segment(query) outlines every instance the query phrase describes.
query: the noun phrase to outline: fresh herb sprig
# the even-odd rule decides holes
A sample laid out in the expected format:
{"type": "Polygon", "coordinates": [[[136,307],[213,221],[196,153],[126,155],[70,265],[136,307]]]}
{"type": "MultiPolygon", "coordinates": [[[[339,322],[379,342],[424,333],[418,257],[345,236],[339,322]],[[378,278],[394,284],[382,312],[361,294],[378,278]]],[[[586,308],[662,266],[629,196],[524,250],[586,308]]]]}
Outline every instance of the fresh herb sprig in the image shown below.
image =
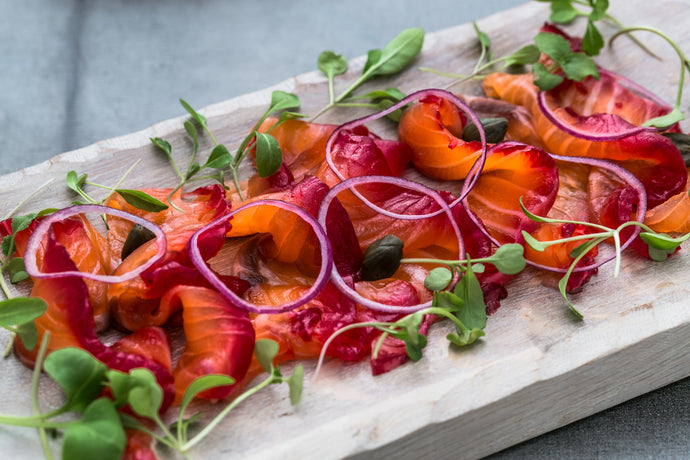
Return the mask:
{"type": "Polygon", "coordinates": [[[79,195],[83,199],[73,201],[73,204],[103,204],[112,193],[117,193],[128,203],[138,209],[153,212],[159,212],[168,208],[165,204],[148,194],[139,190],[127,189],[118,188],[124,180],[139,163],[139,161],[132,165],[118,181],[114,187],[88,182],[88,174],[78,174],[75,170],[70,170],[67,174],[66,179],[66,183],[68,187],[79,195]],[[93,198],[84,189],[85,184],[110,191],[106,196],[100,199],[93,198]]]}
{"type": "Polygon", "coordinates": [[[677,94],[674,107],[671,112],[665,115],[648,120],[642,125],[664,129],[676,123],[685,119],[685,117],[680,108],[682,101],[686,69],[690,72],[690,60],[684,53],[677,43],[666,34],[658,29],[646,26],[640,26],[625,28],[619,31],[612,36],[609,41],[609,46],[612,46],[614,40],[623,35],[628,35],[635,31],[650,32],[662,38],[671,45],[677,54],[680,60],[681,67],[677,94]]]}
{"type": "Polygon", "coordinates": [[[321,53],[317,60],[317,67],[328,77],[329,97],[329,103],[310,119],[314,121],[324,113],[336,106],[359,107],[369,107],[377,109],[387,108],[404,97],[400,91],[394,88],[389,88],[384,91],[375,91],[361,96],[353,97],[352,93],[364,83],[376,77],[394,75],[402,71],[412,62],[422,49],[424,38],[424,31],[418,27],[404,30],[382,49],[372,49],[367,52],[367,60],[358,79],[336,97],[333,88],[335,77],[346,72],[348,67],[347,61],[344,57],[329,50],[321,53]],[[361,103],[361,99],[370,99],[372,103],[361,103]]]}
{"type": "Polygon", "coordinates": [[[314,378],[316,378],[330,344],[341,334],[353,329],[364,327],[372,327],[382,332],[374,348],[373,359],[376,359],[379,350],[386,337],[391,336],[402,340],[405,344],[408,357],[414,361],[421,359],[423,350],[427,344],[427,338],[419,332],[424,315],[432,314],[452,320],[456,330],[446,336],[448,341],[458,346],[463,346],[471,344],[484,335],[483,330],[486,324],[486,307],[481,286],[475,274],[485,271],[485,262],[494,265],[501,273],[513,275],[523,270],[525,266],[524,249],[520,244],[505,244],[497,249],[492,256],[472,260],[469,256],[464,260],[445,260],[422,258],[401,259],[400,263],[428,264],[427,263],[447,265],[430,270],[425,280],[425,286],[434,292],[431,307],[419,310],[392,322],[366,322],[351,324],[340,329],[331,335],[323,345],[314,378]],[[457,275],[459,280],[450,292],[446,290],[457,275]]]}
{"type": "Polygon", "coordinates": [[[240,199],[244,200],[239,181],[239,166],[252,148],[256,148],[256,164],[258,173],[262,177],[267,177],[273,174],[279,169],[282,162],[282,152],[276,139],[269,132],[287,119],[303,117],[304,115],[286,110],[299,107],[300,103],[299,99],[296,95],[275,89],[272,94],[269,107],[256,123],[244,139],[233,156],[225,145],[218,143],[208,126],[207,119],[184,100],[180,99],[181,104],[194,120],[209,136],[214,146],[206,162],[201,164],[196,161],[199,146],[197,129],[192,121],[186,121],[183,126],[193,142],[192,154],[185,173],[180,170],[172,155],[172,148],[169,142],[161,138],[151,138],[151,142],[166,154],[180,180],[178,184],[168,197],[169,203],[179,211],[182,211],[172,203],[171,197],[187,183],[194,180],[211,179],[215,180],[226,188],[224,180],[223,169],[229,167],[240,199]],[[267,133],[259,133],[258,129],[268,116],[277,112],[282,112],[278,121],[267,133]],[[206,169],[212,169],[216,172],[203,176],[196,176],[199,172],[206,169]]]}
{"type": "Polygon", "coordinates": [[[614,278],[619,276],[621,264],[621,232],[625,229],[636,226],[642,229],[639,237],[648,245],[649,255],[652,260],[659,262],[666,260],[669,255],[673,254],[682,243],[690,238],[690,233],[674,239],[671,235],[657,233],[646,225],[637,221],[628,221],[614,229],[598,224],[588,222],[549,218],[535,215],[525,208],[521,198],[520,203],[523,211],[527,217],[536,222],[542,223],[569,224],[581,225],[596,230],[595,232],[549,241],[539,241],[523,229],[522,234],[525,241],[532,249],[542,252],[550,246],[572,242],[582,242],[571,251],[570,255],[573,259],[564,276],[559,280],[558,287],[561,295],[577,318],[583,319],[583,316],[570,301],[567,294],[568,281],[576,267],[586,254],[605,241],[613,240],[615,253],[614,278]]]}
{"type": "Polygon", "coordinates": [[[297,405],[302,395],[303,371],[302,366],[297,366],[290,377],[284,377],[273,363],[278,350],[278,343],[265,339],[257,340],[255,353],[259,362],[269,375],[265,380],[235,398],[200,431],[190,439],[188,428],[199,420],[200,413],[187,418],[186,412],[192,400],[200,393],[208,389],[236,383],[231,377],[223,375],[205,375],[193,381],[184,394],[177,421],[169,428],[161,418],[159,412],[163,399],[163,391],[150,371],[143,368],[136,368],[127,373],[111,370],[87,352],[77,348],[66,348],[53,351],[44,360],[50,333],[46,333],[37,357],[32,384],[32,404],[36,410],[32,416],[24,417],[0,415],[0,424],[37,428],[41,430],[46,456],[51,459],[45,436],[45,430],[64,430],[62,458],[99,458],[116,460],[122,457],[126,444],[125,429],[137,429],[151,435],[154,439],[186,456],[191,448],[201,441],[239,404],[268,385],[288,383],[291,403],[297,405]],[[65,392],[66,402],[60,407],[44,414],[38,410],[38,382],[42,368],[65,392]],[[154,423],[158,431],[147,428],[139,419],[149,419],[154,423]],[[138,419],[120,411],[125,405],[129,407],[138,419]],[[66,414],[81,414],[79,418],[63,421],[66,414]],[[112,400],[101,396],[105,389],[110,389],[112,400]]]}

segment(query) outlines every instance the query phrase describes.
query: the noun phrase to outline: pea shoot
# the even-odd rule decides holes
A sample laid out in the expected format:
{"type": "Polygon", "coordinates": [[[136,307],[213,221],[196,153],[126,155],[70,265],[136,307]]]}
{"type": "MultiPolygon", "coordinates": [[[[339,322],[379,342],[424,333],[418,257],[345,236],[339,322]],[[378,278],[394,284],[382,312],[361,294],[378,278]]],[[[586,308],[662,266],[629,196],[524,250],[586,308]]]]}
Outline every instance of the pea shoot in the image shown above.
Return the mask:
{"type": "Polygon", "coordinates": [[[286,110],[298,107],[301,103],[296,95],[282,91],[276,90],[272,93],[270,105],[243,140],[234,156],[230,152],[226,146],[217,142],[208,126],[207,119],[184,100],[180,99],[182,105],[192,118],[209,136],[214,146],[206,162],[201,164],[196,161],[199,144],[198,140],[199,136],[195,125],[190,120],[184,123],[185,130],[193,142],[192,154],[185,173],[180,170],[172,155],[172,147],[169,142],[161,138],[150,138],[151,142],[160,150],[165,153],[178,176],[180,181],[170,194],[168,200],[172,206],[181,212],[171,201],[171,197],[187,183],[194,180],[212,179],[218,182],[225,188],[223,169],[229,166],[235,186],[241,200],[245,199],[243,195],[239,181],[239,167],[252,148],[256,148],[256,166],[260,177],[267,177],[275,173],[280,167],[282,163],[282,152],[276,139],[269,132],[288,119],[303,117],[304,115],[286,110]],[[266,133],[262,133],[257,130],[268,116],[276,112],[282,112],[279,119],[266,133]],[[216,172],[203,176],[196,176],[199,172],[206,169],[212,169],[216,172]]]}
{"type": "Polygon", "coordinates": [[[187,456],[190,450],[207,436],[232,410],[249,397],[271,384],[288,383],[291,404],[296,405],[300,401],[303,382],[303,366],[297,366],[290,377],[284,377],[273,362],[278,350],[278,343],[265,339],[258,340],[255,347],[255,354],[258,361],[269,374],[265,380],[236,397],[201,430],[191,437],[189,427],[198,422],[200,413],[187,418],[187,410],[191,401],[201,392],[215,387],[234,383],[234,379],[225,375],[205,375],[193,381],[184,394],[177,420],[169,427],[161,419],[159,412],[163,399],[163,391],[150,371],[143,368],[136,368],[126,373],[110,369],[87,352],[77,348],[65,348],[54,351],[45,357],[50,334],[46,332],[38,353],[33,376],[31,394],[34,414],[25,418],[0,414],[0,424],[38,428],[47,458],[51,458],[45,434],[47,430],[63,430],[62,458],[97,458],[117,460],[121,458],[127,443],[125,429],[140,430],[150,435],[157,441],[187,456]],[[42,369],[64,391],[66,401],[62,406],[50,412],[42,413],[38,409],[38,384],[42,369]],[[153,422],[155,428],[151,429],[141,423],[143,419],[153,422]],[[109,390],[112,395],[112,399],[101,396],[104,390],[109,390]],[[136,417],[121,411],[127,405],[136,417]],[[77,415],[68,421],[62,421],[65,414],[77,415]]]}
{"type": "MultiPolygon", "coordinates": [[[[424,38],[424,31],[418,27],[404,30],[382,49],[372,49],[367,52],[367,60],[358,79],[336,97],[333,89],[335,77],[346,72],[348,67],[347,60],[341,55],[329,50],[321,53],[317,60],[317,66],[328,79],[329,97],[329,103],[310,119],[313,121],[329,110],[335,107],[368,107],[380,110],[384,109],[403,99],[405,95],[395,88],[373,91],[364,95],[352,96],[352,93],[364,83],[376,77],[394,75],[408,67],[422,49],[424,38]],[[361,100],[371,100],[371,103],[362,103],[361,100]]],[[[399,119],[400,113],[393,113],[393,119],[399,119]]]]}
{"type": "Polygon", "coordinates": [[[536,251],[542,251],[551,246],[576,241],[583,241],[580,245],[574,248],[570,255],[573,259],[565,274],[560,280],[558,284],[559,291],[568,306],[578,319],[583,319],[583,316],[570,301],[567,294],[568,281],[577,265],[587,253],[605,241],[612,239],[614,243],[615,254],[614,279],[619,275],[621,264],[621,233],[624,229],[637,226],[642,229],[640,237],[648,246],[649,255],[652,260],[659,262],[666,260],[669,255],[673,254],[682,243],[690,238],[690,233],[674,239],[671,235],[657,233],[646,225],[637,221],[628,221],[614,229],[598,224],[588,222],[549,218],[535,215],[526,209],[520,198],[520,203],[523,211],[532,221],[543,223],[570,224],[580,225],[597,230],[595,232],[549,241],[539,241],[523,230],[522,234],[527,244],[536,251]]]}
{"type": "MultiPolygon", "coordinates": [[[[427,338],[419,332],[424,316],[430,314],[449,319],[455,325],[455,331],[448,334],[445,339],[457,346],[470,345],[483,336],[486,323],[486,307],[481,286],[475,274],[485,271],[485,263],[493,264],[501,273],[512,275],[519,273],[525,268],[524,249],[520,244],[505,244],[497,249],[491,256],[472,260],[469,256],[464,260],[445,260],[422,258],[399,259],[399,263],[438,264],[447,266],[431,269],[425,280],[425,287],[433,292],[432,305],[404,316],[396,321],[390,322],[366,322],[350,324],[338,330],[327,339],[322,348],[317,367],[313,379],[317,377],[327,350],[331,343],[341,334],[349,330],[364,327],[374,328],[382,332],[374,347],[372,359],[376,359],[379,350],[386,337],[391,336],[403,341],[409,358],[415,362],[422,358],[422,350],[427,346],[427,338]],[[448,291],[456,276],[460,280],[448,291]]],[[[379,246],[394,247],[386,250],[385,259],[392,258],[394,253],[398,252],[397,241],[389,238],[390,234],[379,240],[384,242],[379,246]]],[[[387,260],[384,265],[392,265],[387,260]]]]}

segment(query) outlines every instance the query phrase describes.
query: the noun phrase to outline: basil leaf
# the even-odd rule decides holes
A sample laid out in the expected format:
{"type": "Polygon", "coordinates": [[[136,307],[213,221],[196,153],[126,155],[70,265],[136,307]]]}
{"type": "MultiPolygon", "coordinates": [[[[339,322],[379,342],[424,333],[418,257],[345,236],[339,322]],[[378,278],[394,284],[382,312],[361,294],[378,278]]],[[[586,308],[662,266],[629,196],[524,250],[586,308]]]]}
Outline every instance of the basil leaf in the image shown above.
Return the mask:
{"type": "Polygon", "coordinates": [[[126,189],[117,189],[116,192],[129,204],[138,209],[150,212],[159,212],[168,209],[168,206],[154,197],[140,190],[126,189]]]}
{"type": "Polygon", "coordinates": [[[334,76],[342,74],[346,72],[348,67],[348,62],[343,56],[327,50],[322,52],[317,59],[317,66],[327,77],[330,81],[334,76]]]}
{"type": "Polygon", "coordinates": [[[282,152],[279,144],[276,138],[269,134],[256,132],[256,165],[258,173],[260,177],[268,177],[278,171],[282,163],[282,152]]]}
{"type": "Polygon", "coordinates": [[[32,221],[36,218],[36,214],[31,213],[27,215],[19,216],[12,218],[11,225],[12,231],[15,236],[19,232],[24,230],[28,228],[32,221]]]}
{"type": "Polygon", "coordinates": [[[404,243],[401,239],[394,235],[386,235],[371,244],[365,251],[361,268],[361,278],[365,281],[374,281],[390,277],[396,272],[400,265],[403,254],[404,243]]]}

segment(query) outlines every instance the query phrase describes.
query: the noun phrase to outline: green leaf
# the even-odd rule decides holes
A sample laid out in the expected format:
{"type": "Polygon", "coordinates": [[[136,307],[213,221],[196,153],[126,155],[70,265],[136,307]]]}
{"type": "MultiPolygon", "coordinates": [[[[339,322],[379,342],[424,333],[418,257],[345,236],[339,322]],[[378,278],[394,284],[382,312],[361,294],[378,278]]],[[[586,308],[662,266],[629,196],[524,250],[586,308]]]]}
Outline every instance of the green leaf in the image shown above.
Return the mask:
{"type": "Polygon", "coordinates": [[[592,11],[589,16],[589,20],[593,22],[598,21],[604,18],[609,7],[609,0],[593,0],[592,11]]]}
{"type": "Polygon", "coordinates": [[[565,276],[560,279],[558,284],[559,290],[563,298],[566,302],[568,306],[578,319],[583,319],[583,315],[578,311],[570,301],[567,295],[567,286],[570,275],[568,272],[565,276]]]}
{"type": "Polygon", "coordinates": [[[290,400],[292,405],[297,405],[301,399],[301,397],[303,390],[303,377],[304,373],[303,366],[300,364],[295,367],[292,375],[287,379],[286,378],[289,388],[289,392],[290,400]]]}
{"type": "Polygon", "coordinates": [[[487,49],[490,48],[491,44],[490,38],[487,34],[480,30],[475,21],[472,21],[473,27],[483,49],[487,49]]]}
{"type": "Polygon", "coordinates": [[[82,174],[80,177],[74,170],[70,170],[67,174],[66,179],[66,183],[69,188],[78,193],[81,193],[81,189],[87,178],[87,174],[82,174]]]}
{"type": "Polygon", "coordinates": [[[317,59],[317,66],[327,77],[330,81],[334,76],[342,74],[346,72],[348,67],[348,62],[343,56],[327,50],[322,52],[317,59]]]}
{"type": "Polygon", "coordinates": [[[202,115],[195,110],[184,100],[180,98],[179,100],[184,109],[191,115],[193,119],[199,123],[202,127],[206,127],[207,118],[202,115]]]}
{"type": "Polygon", "coordinates": [[[383,51],[379,49],[372,49],[367,52],[367,60],[362,71],[363,75],[368,73],[369,70],[378,64],[382,57],[383,51]]]}
{"type": "Polygon", "coordinates": [[[524,256],[524,248],[521,244],[514,243],[510,244],[505,244],[499,247],[493,255],[491,256],[490,261],[501,273],[511,275],[519,273],[525,268],[526,264],[524,256]]]}
{"type": "Polygon", "coordinates": [[[230,376],[218,374],[208,374],[197,378],[187,387],[182,400],[180,408],[180,415],[184,413],[190,402],[200,393],[206,390],[227,385],[231,385],[235,383],[235,379],[230,376]]]}
{"type": "Polygon", "coordinates": [[[483,329],[486,324],[486,309],[483,292],[480,284],[478,280],[471,269],[468,269],[461,280],[455,285],[454,293],[463,300],[465,306],[456,315],[468,329],[483,329]]]}
{"type": "Polygon", "coordinates": [[[452,292],[444,291],[435,291],[433,297],[433,302],[431,306],[445,309],[452,312],[457,312],[464,308],[464,301],[459,297],[452,292]]]}
{"type": "Polygon", "coordinates": [[[155,137],[157,138],[150,138],[150,140],[153,144],[156,147],[163,151],[170,159],[171,155],[171,145],[165,140],[161,138],[155,137]]]}
{"type": "Polygon", "coordinates": [[[641,232],[640,237],[648,246],[649,257],[653,260],[659,262],[666,260],[668,256],[673,254],[682,243],[690,238],[690,233],[678,238],[674,238],[668,235],[648,232],[641,232]]]}
{"type": "Polygon", "coordinates": [[[260,177],[268,177],[278,171],[282,163],[282,152],[279,144],[276,138],[269,134],[256,132],[256,165],[258,173],[260,177]]]}
{"type": "Polygon", "coordinates": [[[37,344],[38,340],[38,334],[36,326],[34,322],[27,322],[7,329],[13,332],[19,336],[25,348],[29,350],[33,350],[37,344]]]}
{"type": "Polygon", "coordinates": [[[538,240],[528,233],[523,230],[522,235],[525,240],[526,244],[527,244],[533,249],[537,251],[542,252],[549,246],[547,242],[543,242],[538,240]]]}
{"type": "Polygon", "coordinates": [[[11,235],[7,235],[2,239],[2,243],[0,245],[0,249],[5,257],[9,257],[14,252],[16,248],[14,242],[14,237],[11,235]]]}
{"type": "Polygon", "coordinates": [[[564,24],[570,23],[578,16],[578,12],[572,5],[570,0],[552,0],[551,3],[551,11],[550,20],[555,23],[564,24]]]}
{"type": "Polygon", "coordinates": [[[15,284],[30,278],[25,268],[24,259],[19,257],[15,257],[10,260],[7,265],[7,271],[10,277],[11,283],[15,284]]]}
{"type": "Polygon", "coordinates": [[[298,96],[293,94],[278,90],[274,90],[272,93],[270,106],[266,113],[271,113],[282,110],[299,107],[300,103],[298,96]]]}
{"type": "Polygon", "coordinates": [[[129,204],[138,209],[150,212],[159,212],[168,209],[168,206],[164,203],[143,191],[130,189],[117,189],[116,192],[129,204]]]}
{"type": "Polygon", "coordinates": [[[66,406],[73,411],[82,412],[99,396],[104,387],[106,379],[107,366],[82,349],[74,348],[64,348],[55,351],[48,355],[44,364],[45,371],[65,392],[67,396],[66,406]]]}
{"type": "Polygon", "coordinates": [[[128,394],[128,402],[133,411],[137,414],[152,419],[156,419],[163,400],[163,392],[161,388],[158,384],[154,375],[150,370],[143,368],[137,368],[131,370],[129,374],[134,383],[128,394]]]}
{"type": "Polygon", "coordinates": [[[14,235],[28,228],[31,223],[37,216],[34,212],[33,214],[29,214],[12,218],[11,225],[12,231],[14,235]]]}
{"type": "Polygon", "coordinates": [[[550,57],[555,61],[559,63],[573,52],[568,41],[562,36],[557,34],[546,32],[540,32],[534,39],[535,42],[540,51],[550,57]]]}
{"type": "Polygon", "coordinates": [[[599,74],[597,66],[591,57],[584,53],[574,53],[560,63],[562,69],[568,78],[577,81],[581,81],[588,76],[592,76],[597,79],[599,79],[599,74]]]}
{"type": "Polygon", "coordinates": [[[524,46],[506,58],[505,62],[507,66],[518,65],[527,65],[536,63],[539,60],[541,53],[536,45],[531,44],[524,46]]]}
{"type": "Polygon", "coordinates": [[[270,373],[273,368],[273,361],[279,350],[279,345],[275,341],[268,339],[258,339],[255,344],[255,348],[254,352],[258,362],[265,371],[270,373]]]}
{"type": "Polygon", "coordinates": [[[533,67],[533,80],[534,84],[542,90],[547,91],[554,88],[560,84],[564,81],[563,77],[550,73],[542,63],[536,62],[533,67]]]}
{"type": "Polygon", "coordinates": [[[20,325],[31,322],[42,315],[47,310],[47,303],[42,299],[38,297],[16,297],[7,299],[0,300],[0,327],[7,327],[20,325]]]}
{"type": "Polygon", "coordinates": [[[584,35],[582,44],[582,48],[588,55],[593,56],[598,55],[601,50],[604,46],[604,41],[603,37],[597,27],[593,24],[592,19],[588,20],[586,31],[584,35]]]}
{"type": "Polygon", "coordinates": [[[654,127],[664,129],[676,123],[685,119],[685,117],[681,111],[677,108],[674,108],[672,111],[665,115],[654,118],[646,121],[642,126],[650,127],[654,127]]]}
{"type": "Polygon", "coordinates": [[[452,272],[448,268],[442,267],[438,267],[429,271],[424,281],[424,284],[426,288],[432,291],[440,291],[448,287],[452,279],[452,272]]]}
{"type": "Polygon", "coordinates": [[[202,169],[198,162],[194,162],[190,164],[185,177],[186,177],[187,180],[191,178],[202,169]]]}
{"type": "Polygon", "coordinates": [[[233,161],[233,157],[225,146],[221,144],[217,144],[211,152],[207,161],[203,166],[203,168],[221,169],[226,167],[233,161]]]}
{"type": "Polygon", "coordinates": [[[369,67],[370,76],[391,75],[401,71],[410,64],[419,53],[422,48],[424,37],[424,31],[419,28],[410,28],[403,31],[384,47],[378,60],[369,67]]]}
{"type": "Polygon", "coordinates": [[[111,401],[106,398],[101,398],[96,400],[85,410],[83,418],[65,430],[62,451],[62,459],[84,459],[119,460],[122,456],[126,445],[127,439],[118,415],[111,401]]]}

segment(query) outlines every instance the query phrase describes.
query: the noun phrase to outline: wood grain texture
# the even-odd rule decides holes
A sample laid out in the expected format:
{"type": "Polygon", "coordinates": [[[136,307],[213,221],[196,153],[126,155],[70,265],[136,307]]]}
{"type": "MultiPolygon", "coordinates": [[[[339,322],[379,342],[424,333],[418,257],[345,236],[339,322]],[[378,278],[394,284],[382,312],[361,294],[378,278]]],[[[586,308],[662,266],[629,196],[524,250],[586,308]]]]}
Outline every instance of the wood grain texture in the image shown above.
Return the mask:
{"type": "MultiPolygon", "coordinates": [[[[582,293],[571,297],[586,320],[575,321],[554,288],[545,286],[544,277],[529,269],[509,284],[509,297],[489,320],[484,340],[463,350],[449,347],[444,337],[452,327],[442,322],[433,328],[422,360],[378,377],[372,377],[367,363],[351,364],[329,361],[316,381],[309,381],[315,362],[305,362],[306,378],[304,400],[296,407],[290,406],[286,387],[270,387],[240,406],[194,453],[195,458],[264,458],[277,455],[283,458],[416,458],[421,456],[479,458],[690,375],[690,308],[686,307],[690,288],[690,256],[684,251],[661,265],[627,255],[620,277],[612,279],[612,267],[605,265],[582,293]]],[[[142,162],[122,186],[129,188],[175,185],[176,179],[165,158],[150,145],[149,137],[167,138],[181,164],[185,164],[192,146],[182,128],[183,117],[159,123],[144,131],[109,140],[57,156],[52,160],[0,178],[0,216],[49,178],[55,180],[19,212],[66,205],[74,198],[64,185],[65,174],[73,168],[98,183],[113,184],[134,161],[142,162]]],[[[272,88],[211,106],[202,110],[219,142],[235,148],[269,102],[271,90],[277,88],[299,94],[303,112],[314,113],[326,102],[326,81],[316,72],[298,76],[272,88]]],[[[416,70],[420,65],[450,72],[469,72],[478,54],[471,24],[428,34],[420,58],[405,74],[394,79],[376,81],[371,87],[394,85],[405,91],[449,85],[448,79],[416,70]]],[[[649,35],[639,36],[665,58],[663,62],[654,61],[623,36],[597,60],[601,65],[631,77],[669,101],[675,100],[679,64],[669,47],[649,35]]],[[[491,36],[493,53],[501,57],[528,42],[548,16],[547,6],[536,2],[478,21],[479,27],[491,36]]],[[[690,17],[690,1],[651,2],[636,0],[612,4],[612,14],[627,25],[647,24],[663,29],[685,49],[690,49],[690,31],[684,22],[668,19],[690,17]]],[[[0,412],[9,414],[30,413],[29,372],[12,359],[2,362],[3,378],[0,391],[7,396],[0,405],[0,412]]],[[[0,443],[13,458],[34,458],[41,453],[34,431],[0,427],[0,443]]],[[[60,405],[59,391],[45,384],[40,393],[45,409],[60,405]]],[[[337,122],[357,116],[358,112],[334,110],[318,121],[337,122]]],[[[357,59],[338,84],[343,88],[360,70],[365,59],[357,59]]],[[[373,130],[385,137],[395,136],[391,126],[381,122],[373,130]]],[[[480,94],[477,84],[452,87],[465,94],[480,94]]],[[[209,417],[219,408],[197,404],[209,417]]],[[[201,152],[209,152],[210,143],[204,138],[201,152]]],[[[289,374],[293,365],[283,366],[289,374]]]]}

